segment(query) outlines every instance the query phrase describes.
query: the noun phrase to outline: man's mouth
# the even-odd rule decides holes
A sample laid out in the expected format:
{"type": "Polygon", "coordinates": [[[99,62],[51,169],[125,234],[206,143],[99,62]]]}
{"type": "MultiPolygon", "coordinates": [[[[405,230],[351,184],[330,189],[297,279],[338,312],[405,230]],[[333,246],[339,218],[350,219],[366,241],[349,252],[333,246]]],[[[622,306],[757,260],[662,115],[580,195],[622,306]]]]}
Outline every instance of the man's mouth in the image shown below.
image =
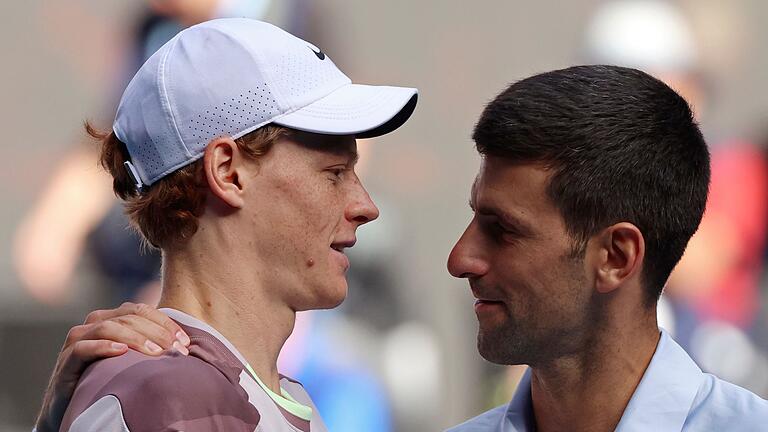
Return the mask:
{"type": "Polygon", "coordinates": [[[485,289],[477,284],[470,282],[470,288],[472,293],[476,300],[475,304],[480,303],[502,303],[503,305],[503,300],[495,296],[491,291],[492,290],[485,289]]]}
{"type": "Polygon", "coordinates": [[[477,313],[484,313],[493,311],[497,311],[501,308],[505,308],[506,306],[504,301],[498,297],[493,295],[493,293],[477,284],[470,281],[470,286],[472,293],[475,298],[474,308],[477,313]]]}
{"type": "Polygon", "coordinates": [[[504,310],[505,306],[504,302],[495,300],[481,299],[477,299],[474,304],[474,309],[476,313],[479,316],[487,314],[495,314],[499,312],[504,310]]]}
{"type": "Polygon", "coordinates": [[[504,302],[496,300],[478,299],[476,299],[475,304],[475,305],[482,304],[497,304],[502,305],[505,303],[504,302]]]}

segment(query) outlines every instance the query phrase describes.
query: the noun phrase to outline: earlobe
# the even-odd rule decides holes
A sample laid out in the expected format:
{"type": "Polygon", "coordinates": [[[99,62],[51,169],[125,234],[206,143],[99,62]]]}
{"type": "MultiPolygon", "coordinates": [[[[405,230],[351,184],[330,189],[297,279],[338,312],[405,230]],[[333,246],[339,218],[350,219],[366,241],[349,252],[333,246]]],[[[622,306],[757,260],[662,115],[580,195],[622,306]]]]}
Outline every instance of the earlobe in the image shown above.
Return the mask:
{"type": "Polygon", "coordinates": [[[596,288],[598,292],[607,293],[619,288],[631,279],[639,276],[644,259],[645,247],[643,235],[634,224],[623,222],[608,227],[593,239],[597,243],[593,246],[597,247],[597,267],[596,288]]]}
{"type": "Polygon", "coordinates": [[[214,140],[209,143],[205,150],[203,162],[207,183],[211,192],[229,206],[240,209],[243,205],[243,199],[240,170],[243,156],[234,140],[228,137],[222,137],[214,140]]]}

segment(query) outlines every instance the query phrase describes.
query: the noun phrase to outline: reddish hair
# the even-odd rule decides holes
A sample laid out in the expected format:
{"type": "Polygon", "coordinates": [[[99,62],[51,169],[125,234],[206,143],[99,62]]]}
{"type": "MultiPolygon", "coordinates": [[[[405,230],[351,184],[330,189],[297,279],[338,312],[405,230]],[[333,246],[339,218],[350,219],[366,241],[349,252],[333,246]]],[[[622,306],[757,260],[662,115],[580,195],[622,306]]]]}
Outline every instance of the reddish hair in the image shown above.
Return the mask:
{"type": "MultiPolygon", "coordinates": [[[[202,160],[198,160],[167,175],[139,193],[136,188],[124,165],[125,161],[129,160],[129,155],[125,144],[119,140],[113,132],[103,132],[94,128],[90,123],[86,122],[85,127],[87,134],[101,142],[100,165],[113,176],[113,191],[124,202],[125,211],[133,228],[140,232],[146,241],[153,246],[162,249],[174,244],[188,239],[198,230],[198,218],[203,214],[206,198],[206,181],[203,171],[202,160]]],[[[235,140],[239,148],[249,157],[255,159],[266,154],[276,142],[287,135],[289,130],[283,127],[272,125],[267,125],[235,140]]]]}

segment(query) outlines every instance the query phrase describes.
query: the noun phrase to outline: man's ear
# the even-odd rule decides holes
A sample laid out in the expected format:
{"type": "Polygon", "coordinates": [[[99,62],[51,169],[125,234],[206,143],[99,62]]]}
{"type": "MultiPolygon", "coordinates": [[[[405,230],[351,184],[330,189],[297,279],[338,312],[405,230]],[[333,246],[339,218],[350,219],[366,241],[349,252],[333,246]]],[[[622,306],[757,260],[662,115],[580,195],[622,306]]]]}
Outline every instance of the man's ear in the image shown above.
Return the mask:
{"type": "Polygon", "coordinates": [[[233,208],[240,208],[244,205],[243,196],[243,190],[241,182],[243,178],[243,160],[244,156],[233,139],[228,136],[215,139],[209,143],[205,150],[203,162],[206,179],[211,192],[222,201],[233,208]]]}
{"type": "Polygon", "coordinates": [[[601,293],[608,293],[618,288],[633,277],[639,276],[643,265],[645,250],[644,238],[641,231],[633,224],[626,222],[621,222],[608,227],[590,239],[589,252],[592,256],[591,260],[594,265],[596,286],[597,291],[601,293]]]}

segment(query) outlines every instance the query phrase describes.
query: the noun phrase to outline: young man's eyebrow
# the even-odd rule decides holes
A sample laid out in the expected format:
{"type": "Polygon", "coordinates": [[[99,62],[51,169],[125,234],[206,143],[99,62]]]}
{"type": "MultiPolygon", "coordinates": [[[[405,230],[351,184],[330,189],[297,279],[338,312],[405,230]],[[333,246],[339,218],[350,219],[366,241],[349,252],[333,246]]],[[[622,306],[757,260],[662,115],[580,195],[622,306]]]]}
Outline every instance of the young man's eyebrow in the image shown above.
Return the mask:
{"type": "Polygon", "coordinates": [[[349,150],[349,165],[353,167],[358,163],[359,159],[359,154],[357,150],[349,150]]]}
{"type": "Polygon", "coordinates": [[[332,145],[325,148],[325,151],[329,153],[339,157],[343,157],[347,158],[347,164],[350,166],[354,166],[358,162],[359,158],[359,153],[357,149],[353,146],[332,145]]]}

